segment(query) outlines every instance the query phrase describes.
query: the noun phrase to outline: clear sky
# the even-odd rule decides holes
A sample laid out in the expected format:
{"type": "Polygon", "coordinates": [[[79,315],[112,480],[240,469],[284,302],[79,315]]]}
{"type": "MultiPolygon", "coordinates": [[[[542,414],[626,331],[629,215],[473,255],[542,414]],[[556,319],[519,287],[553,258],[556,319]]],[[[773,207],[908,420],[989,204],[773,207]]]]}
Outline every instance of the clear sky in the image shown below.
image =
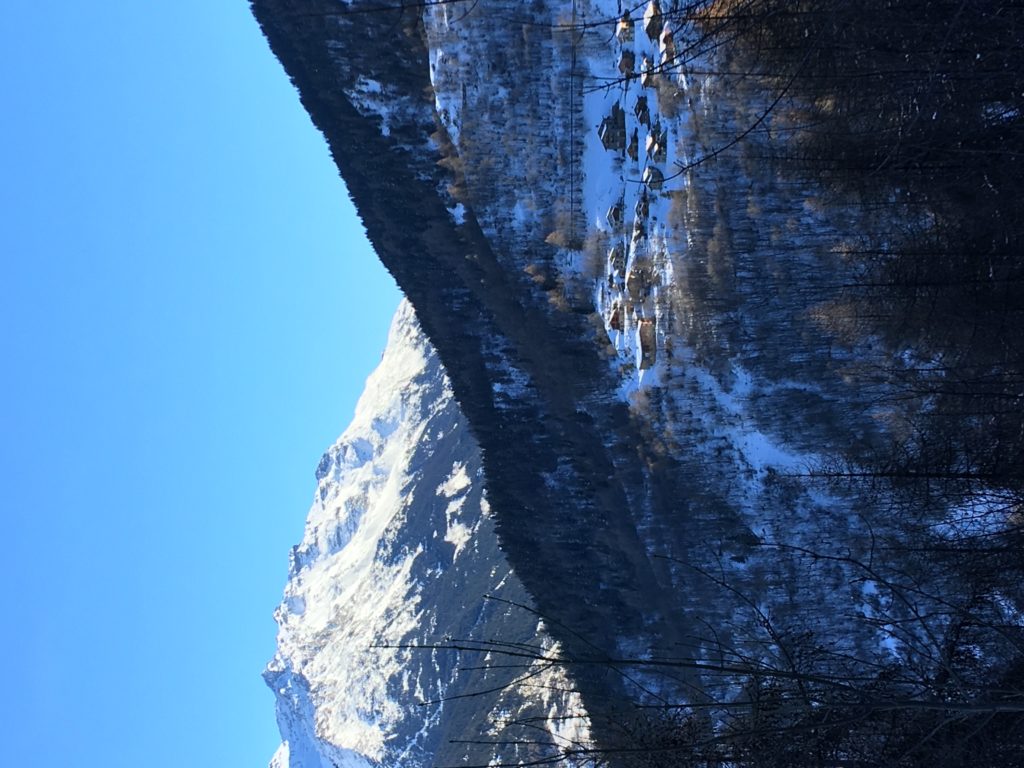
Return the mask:
{"type": "Polygon", "coordinates": [[[346,425],[365,377],[379,358],[398,293],[370,250],[326,149],[242,0],[177,0],[173,2],[56,0],[5,5],[0,50],[0,255],[0,403],[0,469],[3,536],[2,763],[16,767],[262,766],[278,744],[272,697],[259,675],[274,649],[273,609],[285,584],[288,548],[298,540],[313,493],[316,461],[346,425]]]}

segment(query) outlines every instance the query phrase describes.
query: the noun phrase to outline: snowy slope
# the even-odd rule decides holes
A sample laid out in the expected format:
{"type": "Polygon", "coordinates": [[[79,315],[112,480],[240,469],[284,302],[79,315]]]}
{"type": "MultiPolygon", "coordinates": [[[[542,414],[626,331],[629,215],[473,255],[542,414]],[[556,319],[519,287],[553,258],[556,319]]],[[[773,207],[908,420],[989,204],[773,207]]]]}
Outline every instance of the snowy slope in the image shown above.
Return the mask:
{"type": "MultiPolygon", "coordinates": [[[[607,348],[603,396],[627,403],[645,435],[631,446],[655,461],[660,450],[677,460],[678,497],[667,510],[648,497],[635,498],[631,512],[651,557],[670,556],[707,571],[729,564],[729,582],[793,616],[833,614],[836,601],[861,603],[865,598],[841,569],[809,569],[808,563],[781,563],[778,552],[751,545],[769,541],[815,548],[822,541],[843,541],[857,553],[869,538],[854,510],[859,500],[834,497],[805,479],[824,453],[872,427],[856,391],[827,368],[824,336],[806,320],[822,294],[817,283],[828,270],[810,272],[800,238],[828,239],[832,224],[805,204],[814,190],[778,180],[730,155],[692,166],[727,142],[758,110],[759,102],[727,91],[713,75],[686,76],[677,56],[686,49],[686,72],[714,72],[714,53],[688,47],[696,32],[671,1],[628,4],[607,0],[534,4],[529,14],[516,2],[488,0],[466,13],[456,5],[440,4],[423,10],[437,118],[461,153],[476,217],[492,241],[502,245],[499,257],[508,272],[533,274],[541,240],[555,245],[556,307],[592,312],[601,324],[592,341],[607,348]],[[608,138],[605,123],[622,114],[622,133],[608,138]],[[510,115],[519,129],[506,130],[510,115]]],[[[685,568],[674,574],[677,592],[690,595],[699,616],[728,621],[759,640],[756,617],[685,568]]],[[[886,640],[870,631],[849,641],[869,653],[886,640]]]]}
{"type": "MultiPolygon", "coordinates": [[[[523,642],[544,642],[534,615],[483,600],[487,594],[522,603],[529,601],[498,548],[481,486],[479,451],[466,429],[440,364],[417,324],[411,306],[404,301],[395,316],[382,362],[368,380],[351,424],[324,456],[317,470],[318,487],[302,541],[292,550],[289,580],[276,617],[279,625],[278,650],[264,675],[277,696],[278,719],[284,743],[271,764],[277,768],[318,768],[322,766],[429,765],[449,754],[450,738],[487,738],[493,727],[491,709],[562,714],[579,709],[572,697],[515,688],[468,699],[473,717],[462,702],[420,704],[502,685],[515,675],[459,671],[471,661],[446,651],[423,651],[379,647],[495,636],[523,642]]],[[[558,676],[553,672],[530,683],[540,686],[558,676]]]]}

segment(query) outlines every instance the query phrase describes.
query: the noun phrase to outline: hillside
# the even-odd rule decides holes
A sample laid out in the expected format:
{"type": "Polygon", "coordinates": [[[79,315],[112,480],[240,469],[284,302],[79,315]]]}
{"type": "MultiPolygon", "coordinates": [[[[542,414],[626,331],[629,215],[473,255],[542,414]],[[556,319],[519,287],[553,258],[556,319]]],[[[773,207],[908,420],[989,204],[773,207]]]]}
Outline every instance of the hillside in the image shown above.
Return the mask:
{"type": "MultiPolygon", "coordinates": [[[[412,4],[254,0],[254,12],[328,144],[379,256],[411,302],[464,438],[458,448],[426,439],[433,415],[408,425],[387,464],[414,501],[377,500],[380,526],[332,547],[357,570],[421,568],[423,589],[345,598],[382,606],[391,623],[315,623],[289,608],[281,615],[284,639],[293,613],[308,652],[333,669],[376,669],[372,680],[344,675],[350,708],[336,704],[327,679],[302,671],[322,703],[296,705],[285,729],[295,767],[357,758],[379,764],[466,764],[602,757],[620,764],[953,765],[980,749],[990,765],[1010,765],[1021,743],[1021,468],[1024,458],[1020,193],[1022,8],[1001,3],[879,2],[854,10],[838,2],[615,3],[490,0],[412,4]],[[537,663],[563,676],[575,699],[557,705],[587,724],[569,743],[553,737],[551,707],[509,680],[511,694],[548,712],[543,740],[503,731],[491,698],[472,715],[448,712],[412,740],[398,689],[430,700],[460,679],[457,651],[473,639],[493,670],[537,663]],[[458,533],[414,500],[457,474],[472,466],[473,508],[491,510],[458,533]],[[511,572],[517,608],[476,636],[457,616],[495,588],[488,579],[511,572]],[[480,554],[473,583],[443,589],[441,533],[480,554]],[[367,647],[424,644],[448,660],[435,687],[414,684],[420,651],[367,647]],[[306,759],[292,744],[300,731],[321,745],[306,759]],[[407,548],[406,565],[388,547],[390,525],[407,548]],[[427,454],[440,464],[422,480],[414,470],[427,454]],[[417,745],[415,753],[389,750],[387,740],[417,745]],[[433,611],[453,622],[438,638],[433,611]]],[[[344,437],[322,466],[322,485],[348,443],[344,437]]],[[[394,376],[389,398],[420,391],[394,376]]],[[[267,677],[276,688],[288,662],[277,659],[267,677]]],[[[325,589],[343,590],[343,575],[323,575],[325,589]]],[[[417,395],[428,411],[441,390],[417,395]]]]}

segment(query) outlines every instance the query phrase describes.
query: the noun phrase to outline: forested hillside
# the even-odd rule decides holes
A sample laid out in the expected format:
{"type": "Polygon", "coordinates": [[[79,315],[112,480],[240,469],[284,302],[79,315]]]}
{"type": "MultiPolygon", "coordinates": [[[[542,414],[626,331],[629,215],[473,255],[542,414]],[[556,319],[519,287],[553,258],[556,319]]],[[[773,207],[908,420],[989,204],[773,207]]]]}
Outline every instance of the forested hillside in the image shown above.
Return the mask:
{"type": "MultiPolygon", "coordinates": [[[[1024,755],[1024,262],[1020,250],[1024,226],[1024,3],[885,0],[574,1],[452,0],[422,3],[255,0],[253,10],[329,145],[380,257],[411,300],[479,447],[483,486],[504,556],[525,589],[552,645],[510,647],[500,634],[472,642],[424,627],[403,642],[437,653],[481,653],[495,669],[557,668],[582,709],[532,720],[539,736],[489,731],[490,765],[568,763],[634,766],[1017,766],[1024,755]]],[[[343,733],[321,720],[317,734],[343,733]]]]}

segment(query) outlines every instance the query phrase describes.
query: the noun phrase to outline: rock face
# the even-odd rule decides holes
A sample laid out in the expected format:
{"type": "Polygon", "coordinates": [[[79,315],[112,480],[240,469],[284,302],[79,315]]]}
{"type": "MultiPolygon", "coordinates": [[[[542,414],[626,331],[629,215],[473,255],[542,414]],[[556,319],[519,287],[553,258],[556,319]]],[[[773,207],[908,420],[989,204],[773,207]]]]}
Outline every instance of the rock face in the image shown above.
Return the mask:
{"type": "MultiPolygon", "coordinates": [[[[927,387],[899,391],[896,381],[939,369],[943,357],[888,338],[868,321],[893,303],[851,302],[848,289],[869,272],[850,255],[891,247],[891,223],[907,211],[854,204],[852,196],[781,168],[800,103],[776,109],[783,96],[744,74],[739,48],[707,44],[709,27],[729,3],[702,19],[692,4],[652,2],[631,11],[610,0],[494,0],[384,5],[368,0],[252,0],[255,14],[331,149],[377,252],[416,310],[400,310],[385,359],[370,383],[355,422],[320,464],[318,493],[280,612],[280,652],[268,669],[286,745],[275,758],[280,765],[484,765],[561,755],[583,760],[596,748],[623,765],[646,748],[663,755],[676,735],[711,745],[744,706],[750,734],[774,728],[756,720],[765,691],[803,701],[793,732],[812,733],[822,699],[944,697],[934,681],[950,679],[952,660],[973,655],[993,669],[1013,655],[996,648],[1020,622],[1020,586],[980,577],[961,561],[921,554],[954,551],[983,526],[1000,536],[1019,521],[1019,501],[997,503],[987,487],[926,502],[889,481],[914,476],[905,459],[935,403],[927,387]],[[885,695],[835,685],[884,677],[885,695]],[[636,711],[663,712],[662,717],[634,728],[636,711]],[[966,627],[1002,628],[980,641],[966,627]]],[[[833,110],[834,101],[807,99],[816,109],[833,110]]]]}

